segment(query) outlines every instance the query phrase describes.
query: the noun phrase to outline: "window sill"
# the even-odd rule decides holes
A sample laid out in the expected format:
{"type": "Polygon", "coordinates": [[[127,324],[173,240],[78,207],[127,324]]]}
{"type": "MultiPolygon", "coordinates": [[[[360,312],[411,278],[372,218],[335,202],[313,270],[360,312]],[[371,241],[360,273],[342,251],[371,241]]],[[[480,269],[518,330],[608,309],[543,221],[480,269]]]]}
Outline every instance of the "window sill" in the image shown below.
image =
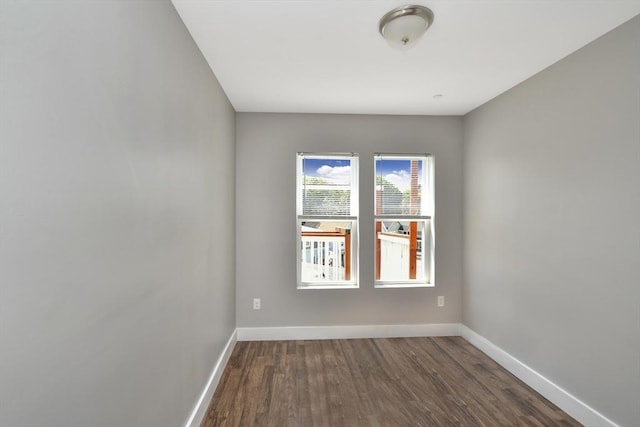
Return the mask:
{"type": "Polygon", "coordinates": [[[328,289],[326,290],[345,289],[358,289],[360,285],[356,284],[339,284],[341,285],[333,284],[329,285],[319,284],[306,284],[300,285],[300,283],[297,287],[298,290],[323,290],[328,289]]]}
{"type": "Polygon", "coordinates": [[[377,289],[388,289],[409,288],[432,288],[436,286],[431,283],[377,283],[373,286],[377,289]]]}

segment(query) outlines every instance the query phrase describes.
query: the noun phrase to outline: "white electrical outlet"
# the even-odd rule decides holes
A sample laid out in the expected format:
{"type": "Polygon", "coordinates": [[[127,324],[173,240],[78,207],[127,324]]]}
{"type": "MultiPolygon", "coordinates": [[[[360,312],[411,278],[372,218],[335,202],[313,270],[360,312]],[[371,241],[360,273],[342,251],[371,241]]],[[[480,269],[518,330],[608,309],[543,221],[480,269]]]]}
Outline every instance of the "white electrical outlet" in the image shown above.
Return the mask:
{"type": "Polygon", "coordinates": [[[259,298],[254,298],[253,301],[253,309],[256,310],[260,310],[261,308],[261,299],[259,298]]]}
{"type": "Polygon", "coordinates": [[[437,306],[440,307],[444,307],[445,303],[444,298],[444,296],[438,296],[437,299],[437,306]]]}

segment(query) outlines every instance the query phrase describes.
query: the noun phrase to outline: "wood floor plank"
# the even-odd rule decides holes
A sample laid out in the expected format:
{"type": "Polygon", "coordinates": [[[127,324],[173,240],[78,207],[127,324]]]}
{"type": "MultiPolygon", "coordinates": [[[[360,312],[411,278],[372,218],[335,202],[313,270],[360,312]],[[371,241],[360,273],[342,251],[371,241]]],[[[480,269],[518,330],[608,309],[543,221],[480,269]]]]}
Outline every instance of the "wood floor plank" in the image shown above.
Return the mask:
{"type": "Polygon", "coordinates": [[[577,426],[581,425],[459,336],[458,337],[418,338],[237,342],[202,423],[202,427],[227,426],[332,426],[364,427],[377,426],[577,426]]]}

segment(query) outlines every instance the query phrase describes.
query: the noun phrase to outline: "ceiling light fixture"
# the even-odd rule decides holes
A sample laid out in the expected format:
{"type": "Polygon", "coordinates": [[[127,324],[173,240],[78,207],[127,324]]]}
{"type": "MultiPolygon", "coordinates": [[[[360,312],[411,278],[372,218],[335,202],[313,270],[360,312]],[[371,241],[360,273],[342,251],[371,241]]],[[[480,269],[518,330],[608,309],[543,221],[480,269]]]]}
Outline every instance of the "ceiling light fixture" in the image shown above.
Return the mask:
{"type": "Polygon", "coordinates": [[[430,9],[423,6],[415,5],[406,5],[394,9],[390,11],[381,18],[379,22],[379,33],[394,47],[403,50],[407,49],[417,42],[433,23],[434,15],[430,9]]]}

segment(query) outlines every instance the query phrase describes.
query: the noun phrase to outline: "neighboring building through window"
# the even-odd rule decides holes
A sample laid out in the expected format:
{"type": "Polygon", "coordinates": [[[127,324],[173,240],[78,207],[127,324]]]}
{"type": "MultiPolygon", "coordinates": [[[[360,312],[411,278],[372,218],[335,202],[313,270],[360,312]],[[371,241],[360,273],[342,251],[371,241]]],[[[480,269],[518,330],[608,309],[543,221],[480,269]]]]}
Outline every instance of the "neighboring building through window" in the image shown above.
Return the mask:
{"type": "Polygon", "coordinates": [[[375,287],[397,287],[434,286],[434,234],[433,219],[434,209],[433,158],[429,155],[387,154],[375,154],[375,287]]]}
{"type": "Polygon", "coordinates": [[[297,278],[298,288],[352,288],[358,286],[357,274],[358,258],[357,240],[358,220],[358,158],[356,154],[320,154],[298,153],[297,162],[297,278]]]}

